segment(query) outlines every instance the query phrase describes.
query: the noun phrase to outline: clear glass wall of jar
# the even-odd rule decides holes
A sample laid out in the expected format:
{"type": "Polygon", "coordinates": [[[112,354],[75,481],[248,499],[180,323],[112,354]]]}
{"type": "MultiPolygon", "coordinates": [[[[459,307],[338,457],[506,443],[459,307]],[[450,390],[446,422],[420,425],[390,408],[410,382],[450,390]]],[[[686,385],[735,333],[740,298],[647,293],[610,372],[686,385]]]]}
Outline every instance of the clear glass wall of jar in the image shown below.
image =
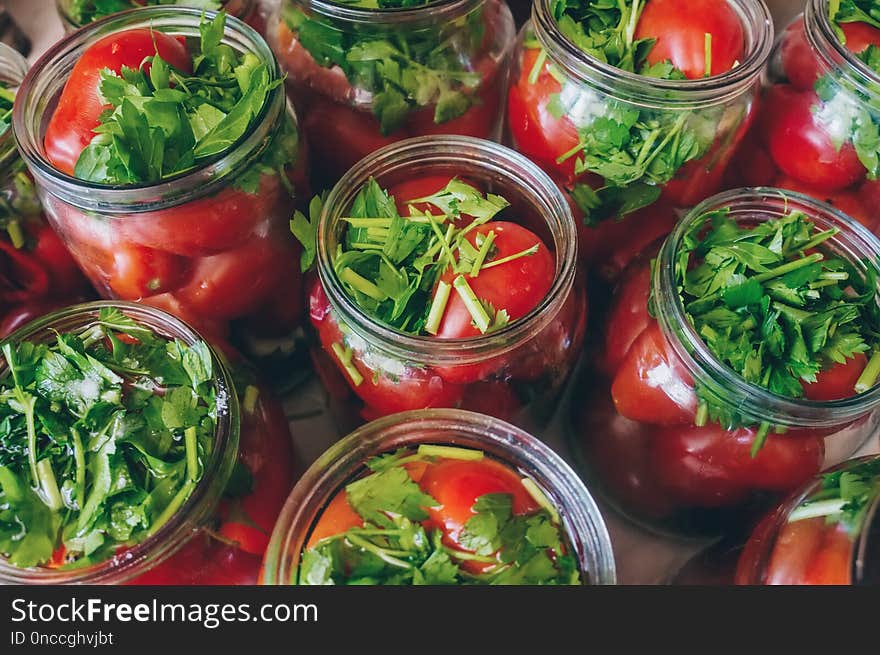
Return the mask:
{"type": "Polygon", "coordinates": [[[659,532],[693,535],[729,533],[744,525],[776,498],[797,488],[823,468],[847,459],[880,426],[880,385],[855,395],[850,384],[846,399],[825,401],[780,396],[747,381],[715,356],[688,318],[675,279],[675,258],[684,237],[708,211],[725,208],[739,225],[761,223],[799,210],[820,230],[840,230],[824,244],[832,254],[850,262],[867,283],[876,272],[880,244],[864,227],[831,207],[799,194],[772,189],[741,189],[711,197],[688,214],[663,243],[652,270],[651,261],[656,249],[635,260],[619,281],[593,364],[586,370],[573,396],[570,444],[592,487],[629,518],[659,532]],[[730,430],[700,410],[700,405],[722,409],[714,416],[730,415],[730,430]],[[767,439],[753,456],[752,447],[764,433],[767,439]],[[650,313],[647,300],[652,293],[654,301],[650,313]]]}
{"type": "MultiPolygon", "coordinates": [[[[216,159],[179,176],[148,185],[114,186],[87,182],[58,171],[48,160],[44,137],[47,122],[74,65],[93,42],[127,29],[146,28],[193,40],[198,39],[202,12],[184,8],[147,7],[121,13],[82,28],[51,47],[32,68],[21,87],[12,120],[16,140],[34,178],[47,216],[91,281],[103,297],[147,302],[167,309],[200,327],[211,322],[222,322],[267,311],[270,323],[298,322],[301,303],[301,285],[297,262],[297,247],[287,227],[294,205],[294,193],[303,194],[304,164],[297,137],[296,122],[281,85],[269,91],[259,120],[254,121],[250,130],[216,159]],[[290,163],[280,171],[263,158],[277,159],[280,151],[290,163]]],[[[268,45],[253,29],[233,18],[227,19],[223,42],[237,52],[251,54],[267,64],[274,80],[282,74],[268,45]]]]}
{"type": "MultiPolygon", "coordinates": [[[[158,2],[154,0],[118,0],[114,3],[110,3],[109,13],[106,7],[108,3],[92,0],[56,0],[58,13],[67,32],[73,31],[87,24],[101,19],[113,13],[143,6],[156,5],[168,5],[168,2],[158,2]]],[[[222,9],[231,15],[249,24],[262,34],[264,21],[261,20],[258,0],[218,0],[208,7],[203,0],[182,0],[178,5],[218,10],[222,9]]]]}
{"type": "Polygon", "coordinates": [[[803,13],[795,18],[781,34],[771,55],[768,84],[755,126],[750,132],[731,170],[730,185],[767,185],[798,191],[829,203],[863,223],[874,232],[878,232],[877,202],[880,197],[880,146],[874,137],[880,125],[880,74],[866,62],[865,47],[880,45],[880,30],[859,21],[836,24],[828,13],[841,4],[822,0],[808,0],[803,13]]]}
{"type": "Polygon", "coordinates": [[[736,573],[736,583],[748,585],[877,585],[880,548],[880,457],[875,455],[848,461],[818,476],[792,495],[759,524],[740,555],[736,573]]]}
{"type": "Polygon", "coordinates": [[[280,585],[296,583],[301,553],[324,509],[342,487],[364,473],[364,464],[370,458],[399,449],[427,444],[479,450],[534,482],[558,511],[579,565],[582,581],[586,584],[614,584],[616,580],[614,557],[606,527],[597,507],[581,481],[559,456],[536,438],[511,425],[484,415],[460,410],[438,409],[408,412],[377,420],[360,428],[336,444],[316,461],[293,490],[276,525],[264,563],[262,578],[263,584],[280,585]]]}
{"type": "Polygon", "coordinates": [[[362,8],[357,4],[323,0],[279,0],[280,6],[268,25],[269,39],[288,75],[287,81],[310,148],[314,151],[313,163],[319,180],[328,187],[361,158],[386,145],[405,138],[433,134],[456,134],[499,140],[508,66],[514,38],[514,26],[510,11],[503,0],[433,0],[419,6],[391,9],[362,8]]]}
{"type": "Polygon", "coordinates": [[[310,316],[321,347],[314,350],[325,385],[338,400],[334,405],[343,433],[358,422],[402,411],[432,407],[457,407],[488,413],[527,427],[544,425],[549,419],[579,355],[584,336],[586,319],[586,293],[576,274],[576,233],[568,206],[554,183],[526,158],[502,146],[484,140],[455,136],[413,138],[387,147],[362,160],[341,179],[327,198],[318,231],[318,279],[311,288],[310,316]],[[373,177],[385,190],[414,177],[458,177],[511,202],[502,219],[521,224],[540,237],[554,256],[555,277],[545,298],[525,316],[498,330],[474,337],[450,339],[409,335],[392,328],[364,312],[347,293],[335,271],[333,261],[348,212],[357,193],[373,177]],[[362,402],[359,416],[350,416],[355,407],[347,398],[352,394],[362,402]],[[350,362],[341,362],[338,352],[351,352],[350,362]],[[355,380],[349,370],[352,365],[358,374],[355,380]]]}
{"type": "MultiPolygon", "coordinates": [[[[207,566],[203,557],[199,557],[198,541],[203,535],[201,531],[214,515],[232,472],[239,449],[239,407],[232,379],[221,357],[212,351],[213,386],[218,400],[213,455],[204,465],[203,474],[188,498],[176,513],[150,537],[107,560],[78,568],[65,569],[39,568],[17,568],[0,557],[0,581],[12,584],[114,584],[136,582],[136,578],[158,567],[177,569],[177,582],[181,583],[194,572],[186,570],[188,566],[207,566]]],[[[189,346],[201,341],[201,337],[186,324],[165,312],[143,305],[128,303],[96,302],[63,309],[32,322],[11,336],[11,341],[18,343],[26,340],[45,343],[55,340],[58,332],[84,329],[95,323],[102,308],[115,307],[137,322],[170,339],[177,339],[189,346]]],[[[211,552],[219,559],[226,555],[222,547],[211,552]]],[[[6,371],[7,361],[2,357],[0,371],[6,371]]],[[[226,566],[232,565],[232,560],[226,559],[226,566]]]]}
{"type": "Polygon", "coordinates": [[[586,54],[567,38],[556,19],[554,0],[535,0],[530,21],[521,30],[513,60],[508,100],[505,142],[540,165],[568,195],[579,227],[579,256],[605,278],[614,278],[643,247],[671,231],[676,219],[675,209],[689,208],[719,190],[725,170],[737,146],[754,118],[761,82],[772,43],[773,27],[769,11],[761,0],[726,0],[742,22],[745,58],[727,72],[700,79],[658,79],[621,70],[586,54]],[[609,128],[630,132],[616,154],[598,150],[595,144],[609,128]],[[626,149],[638,145],[638,154],[626,149]]]}

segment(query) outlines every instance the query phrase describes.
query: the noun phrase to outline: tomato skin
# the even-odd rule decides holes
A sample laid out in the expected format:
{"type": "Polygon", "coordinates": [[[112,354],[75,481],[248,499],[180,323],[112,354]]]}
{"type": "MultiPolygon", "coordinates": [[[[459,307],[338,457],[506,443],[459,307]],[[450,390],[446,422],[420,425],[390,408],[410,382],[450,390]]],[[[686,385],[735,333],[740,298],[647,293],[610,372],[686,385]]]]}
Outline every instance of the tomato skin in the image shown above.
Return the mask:
{"type": "Polygon", "coordinates": [[[711,75],[717,75],[729,71],[737,61],[743,61],[745,40],[743,25],[735,12],[728,3],[715,0],[650,0],[645,6],[638,21],[635,34],[635,39],[652,38],[658,39],[646,58],[649,64],[670,61],[690,79],[704,78],[707,71],[705,52],[705,34],[711,34],[711,75]]]}
{"type": "Polygon", "coordinates": [[[529,78],[539,55],[539,49],[527,49],[523,52],[519,78],[512,83],[508,93],[507,126],[517,150],[525,154],[553,177],[565,184],[571,183],[576,177],[574,172],[576,157],[571,157],[560,164],[556,159],[575,148],[580,142],[577,128],[566,115],[556,119],[546,108],[551,96],[561,91],[561,85],[550,73],[546,64],[542,67],[534,84],[530,83],[529,78]]]}
{"type": "Polygon", "coordinates": [[[789,85],[776,85],[768,89],[765,101],[765,112],[762,118],[762,128],[770,153],[778,167],[786,174],[798,181],[827,192],[843,189],[864,177],[865,171],[851,143],[847,142],[837,151],[830,135],[814,113],[814,108],[822,103],[813,91],[800,91],[789,85]]]}
{"type": "Polygon", "coordinates": [[[651,286],[651,266],[640,265],[631,267],[618,284],[613,295],[613,301],[607,316],[604,346],[599,356],[598,365],[603,373],[612,376],[618,371],[633,344],[653,320],[648,313],[648,304],[651,286]]]}
{"type": "Polygon", "coordinates": [[[66,303],[60,300],[44,298],[13,305],[3,305],[0,309],[0,339],[4,338],[27,323],[61,307],[66,303]]]}
{"type": "Polygon", "coordinates": [[[692,380],[666,339],[656,321],[652,321],[633,343],[615,375],[611,388],[611,394],[618,412],[629,419],[659,425],[685,425],[692,422],[696,413],[697,401],[692,380]]]}
{"type": "Polygon", "coordinates": [[[858,192],[847,190],[831,192],[824,191],[798,181],[788,176],[782,175],[775,179],[772,186],[801,193],[831,205],[856,220],[869,229],[873,229],[877,220],[873,213],[866,208],[870,206],[858,192]]]}
{"type": "Polygon", "coordinates": [[[244,551],[262,556],[268,544],[272,530],[283,505],[293,485],[295,465],[292,441],[287,420],[280,404],[265,387],[258,387],[259,397],[253,412],[249,414],[245,407],[241,407],[242,422],[241,429],[239,460],[251,474],[253,482],[251,493],[231,501],[225,501],[220,514],[225,518],[219,529],[220,534],[233,541],[244,551]],[[243,514],[247,521],[242,522],[237,519],[238,514],[243,514]],[[253,522],[257,527],[247,524],[253,522]]]}
{"type": "Polygon", "coordinates": [[[128,30],[109,35],[97,41],[87,48],[74,66],[59,99],[58,104],[47,126],[44,141],[46,155],[51,164],[63,173],[73,175],[76,162],[81,152],[90,142],[99,123],[99,116],[105,108],[99,96],[100,71],[107,68],[119,74],[123,66],[134,68],[140,67],[144,59],[157,53],[171,65],[188,73],[192,73],[192,62],[183,42],[162,32],[144,28],[128,30]]]}
{"type": "Polygon", "coordinates": [[[852,539],[841,522],[831,526],[826,526],[820,547],[807,567],[802,583],[808,585],[852,585],[851,570],[854,546],[852,539]]]}
{"type": "Polygon", "coordinates": [[[114,253],[114,270],[109,280],[109,286],[116,297],[126,300],[140,300],[145,297],[175,290],[186,281],[189,270],[190,260],[162,251],[142,247],[119,245],[114,253]]]}
{"type": "Polygon", "coordinates": [[[726,170],[723,185],[725,189],[746,186],[773,186],[775,181],[779,176],[779,171],[775,163],[767,150],[759,141],[756,134],[757,130],[752,129],[739,145],[726,170]]]}
{"type": "Polygon", "coordinates": [[[862,22],[849,22],[841,24],[841,28],[845,37],[845,41],[844,45],[852,52],[857,54],[862,52],[871,45],[880,47],[880,32],[877,28],[862,22]]]}
{"type": "Polygon", "coordinates": [[[64,296],[81,292],[88,288],[87,282],[64,244],[58,235],[48,224],[41,220],[28,226],[28,233],[36,243],[30,253],[46,267],[51,280],[52,294],[58,296],[64,296]]]}
{"type": "Polygon", "coordinates": [[[813,518],[793,522],[785,523],[776,539],[774,547],[767,569],[764,582],[769,585],[784,585],[803,584],[807,568],[821,546],[824,530],[824,518],[813,518]]]}
{"type": "Polygon", "coordinates": [[[820,74],[820,66],[815,52],[807,40],[804,21],[801,17],[787,27],[783,34],[781,41],[781,56],[783,70],[788,81],[796,88],[800,90],[812,90],[820,74]]]}
{"type": "Polygon", "coordinates": [[[257,582],[262,558],[211,538],[204,534],[198,533],[178,551],[168,559],[127,583],[133,585],[177,586],[182,585],[253,585],[257,582]]]}
{"type": "Polygon", "coordinates": [[[847,359],[845,364],[835,363],[831,368],[818,372],[816,382],[803,384],[804,391],[806,398],[815,401],[827,401],[845,399],[854,395],[854,385],[867,365],[868,359],[864,353],[858,353],[852,358],[847,359]]]}

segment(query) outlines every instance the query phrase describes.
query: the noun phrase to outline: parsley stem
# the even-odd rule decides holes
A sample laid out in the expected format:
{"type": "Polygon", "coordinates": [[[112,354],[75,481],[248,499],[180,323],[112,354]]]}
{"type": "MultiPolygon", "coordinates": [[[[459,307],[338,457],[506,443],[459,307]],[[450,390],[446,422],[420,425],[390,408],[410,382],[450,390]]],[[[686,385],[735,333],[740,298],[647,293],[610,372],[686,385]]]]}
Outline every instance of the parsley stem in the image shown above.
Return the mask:
{"type": "Polygon", "coordinates": [[[705,71],[705,77],[711,77],[712,61],[712,34],[707,31],[704,35],[704,49],[705,71]]]}
{"type": "Polygon", "coordinates": [[[482,243],[475,259],[474,260],[470,273],[471,277],[476,277],[479,273],[484,262],[495,239],[495,234],[494,230],[488,233],[482,243]]]}
{"type": "Polygon", "coordinates": [[[540,244],[536,243],[534,246],[514,254],[490,262],[485,264],[481,267],[481,271],[510,262],[523,257],[533,255],[538,252],[540,244]]]}
{"type": "Polygon", "coordinates": [[[8,222],[6,228],[7,233],[14,248],[21,249],[25,244],[25,238],[20,224],[18,220],[13,219],[8,222]]]}
{"type": "Polygon", "coordinates": [[[197,432],[195,426],[188,426],[184,432],[184,437],[186,453],[186,464],[188,480],[194,483],[198,481],[199,475],[197,432]]]}
{"type": "Polygon", "coordinates": [[[427,320],[424,328],[427,333],[435,336],[439,330],[439,326],[445,312],[451,292],[451,285],[440,279],[429,311],[427,320]]]}
{"type": "Polygon", "coordinates": [[[340,273],[340,278],[354,289],[380,302],[386,299],[387,295],[373,283],[368,280],[357,273],[353,269],[346,267],[340,273]]]}
{"type": "MultiPolygon", "coordinates": [[[[783,252],[783,256],[788,256],[795,252],[801,252],[809,250],[816,247],[829,239],[839,233],[839,228],[831,228],[831,229],[821,232],[805,243],[794,248],[790,248],[783,252]]],[[[809,257],[812,257],[820,253],[815,253],[809,257]]],[[[813,260],[817,262],[821,260],[813,260]]]]}
{"type": "Polygon", "coordinates": [[[880,374],[880,351],[875,350],[863,371],[855,383],[854,387],[855,393],[863,393],[867,391],[875,385],[880,374]]]}
{"type": "Polygon", "coordinates": [[[247,414],[253,414],[255,411],[257,402],[259,398],[259,389],[254,385],[248,385],[245,391],[242,405],[247,414]]]}
{"type": "Polygon", "coordinates": [[[698,405],[696,413],[694,422],[695,426],[700,427],[707,425],[709,411],[708,404],[704,401],[700,401],[698,405]]]}
{"type": "Polygon", "coordinates": [[[178,491],[152,524],[147,532],[147,536],[152,536],[179,510],[189,497],[196,485],[192,480],[186,480],[178,491]]]}
{"type": "Polygon", "coordinates": [[[540,72],[546,61],[547,53],[543,48],[541,48],[529,73],[528,80],[529,84],[533,85],[537,82],[540,72]]]}
{"type": "Polygon", "coordinates": [[[485,334],[491,322],[490,318],[483,306],[468,283],[464,276],[460,275],[454,279],[453,285],[470,313],[475,325],[480,332],[485,334]]]}
{"type": "MultiPolygon", "coordinates": [[[[411,569],[412,565],[389,554],[386,551],[372,543],[353,534],[347,532],[346,538],[354,545],[374,554],[387,563],[393,566],[406,569],[411,569]]],[[[395,552],[403,552],[401,551],[392,551],[395,552]]]]}
{"type": "Polygon", "coordinates": [[[425,457],[436,457],[466,461],[478,461],[484,459],[484,451],[466,448],[425,444],[419,446],[417,451],[418,455],[425,457]]]}
{"type": "Polygon", "coordinates": [[[764,421],[759,426],[754,440],[750,450],[750,457],[755,458],[765,443],[769,433],[770,427],[769,422],[764,421]]]}
{"type": "Polygon", "coordinates": [[[815,502],[806,502],[799,507],[792,511],[788,518],[789,523],[807,519],[824,517],[841,513],[849,501],[839,498],[832,498],[834,499],[823,500],[815,502]]]}
{"type": "Polygon", "coordinates": [[[86,473],[85,460],[85,455],[81,437],[78,430],[72,426],[71,433],[73,444],[75,467],[75,493],[76,509],[80,509],[84,506],[85,496],[85,477],[86,473]]]}
{"type": "Polygon", "coordinates": [[[362,218],[344,217],[339,220],[345,221],[355,228],[384,227],[390,228],[392,222],[392,218],[362,218]]]}
{"type": "Polygon", "coordinates": [[[38,462],[37,467],[40,478],[40,496],[44,503],[53,511],[58,511],[62,509],[63,505],[63,501],[61,497],[54,472],[49,458],[44,458],[38,462]]]}
{"type": "Polygon", "coordinates": [[[353,383],[358,386],[362,383],[364,378],[353,364],[352,359],[353,350],[347,347],[343,348],[339,343],[332,343],[331,348],[349,375],[353,383]]]}
{"type": "Polygon", "coordinates": [[[803,258],[785,263],[762,273],[755,275],[753,279],[761,283],[784,275],[791,272],[810,265],[817,262],[824,260],[824,255],[821,253],[814,253],[803,258]]]}
{"type": "Polygon", "coordinates": [[[497,563],[498,561],[497,557],[487,556],[482,556],[475,553],[454,549],[445,545],[441,544],[441,548],[448,554],[458,560],[465,561],[475,561],[483,563],[497,563]]]}
{"type": "Polygon", "coordinates": [[[425,215],[428,219],[430,225],[440,243],[441,248],[448,259],[448,265],[452,267],[456,266],[456,260],[448,242],[449,230],[445,236],[441,231],[438,224],[431,215],[432,214],[426,212],[425,215]]]}
{"type": "Polygon", "coordinates": [[[560,520],[558,512],[545,493],[531,478],[525,477],[521,479],[523,486],[532,498],[544,509],[549,513],[555,523],[559,524],[560,520]]]}

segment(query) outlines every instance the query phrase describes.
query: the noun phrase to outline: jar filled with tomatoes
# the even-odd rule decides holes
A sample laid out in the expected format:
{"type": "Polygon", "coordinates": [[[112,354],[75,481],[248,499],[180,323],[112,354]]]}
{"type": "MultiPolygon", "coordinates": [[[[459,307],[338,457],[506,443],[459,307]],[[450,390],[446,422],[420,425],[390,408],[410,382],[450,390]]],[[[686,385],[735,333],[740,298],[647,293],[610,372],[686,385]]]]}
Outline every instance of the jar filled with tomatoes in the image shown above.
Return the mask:
{"type": "Polygon", "coordinates": [[[292,443],[279,404],[251,380],[237,373],[222,355],[185,324],[169,314],[141,304],[102,302],[71,306],[34,321],[13,334],[0,349],[0,571],[1,581],[18,583],[253,584],[274,523],[293,482],[292,443]]]}
{"type": "Polygon", "coordinates": [[[769,12],[761,0],[535,0],[532,16],[519,35],[507,103],[507,141],[546,170],[567,194],[578,222],[580,258],[604,278],[614,278],[643,247],[670,232],[676,220],[675,208],[688,208],[719,190],[724,170],[753,118],[761,82],[772,43],[772,24],[769,12]]]}
{"type": "Polygon", "coordinates": [[[263,22],[259,8],[259,0],[181,0],[174,2],[167,0],[56,0],[58,12],[66,31],[73,31],[83,26],[119,12],[144,6],[167,5],[171,4],[213,11],[222,10],[235,17],[246,22],[263,34],[263,22]]]}
{"type": "Polygon", "coordinates": [[[880,397],[878,259],[880,244],[863,226],[827,205],[793,192],[765,188],[729,191],[710,198],[687,215],[664,242],[652,263],[650,250],[625,271],[614,295],[597,355],[574,396],[571,444],[587,474],[621,512],[655,530],[680,534],[714,534],[736,530],[777,496],[792,491],[821,470],[848,457],[878,428],[880,397]]]}
{"type": "Polygon", "coordinates": [[[23,323],[65,302],[73,301],[86,290],[87,283],[61,240],[44,219],[33,183],[17,151],[11,127],[13,104],[17,90],[27,72],[27,63],[19,53],[0,42],[0,337],[4,336],[23,323]]]}
{"type": "Polygon", "coordinates": [[[878,228],[877,202],[880,197],[880,95],[880,20],[876,3],[870,0],[854,0],[844,3],[825,0],[808,0],[804,11],[782,33],[771,57],[770,80],[758,119],[738,157],[735,183],[776,186],[805,193],[831,204],[860,221],[876,232],[878,228]]]}
{"type": "Polygon", "coordinates": [[[298,247],[286,228],[304,175],[295,119],[286,101],[277,63],[262,37],[237,19],[183,8],[148,7],[121,13],[83,28],[57,43],[35,64],[22,85],[12,118],[16,139],[35,181],[48,217],[102,297],[149,302],[202,327],[264,312],[277,325],[294,325],[300,317],[301,281],[294,261],[298,247]]]}
{"type": "Polygon", "coordinates": [[[880,547],[880,457],[874,456],[852,460],[816,477],[772,512],[758,525],[740,556],[736,572],[736,583],[750,585],[843,585],[878,584],[880,547]]]}
{"type": "Polygon", "coordinates": [[[264,584],[614,584],[616,578],[613,553],[604,521],[584,484],[558,455],[534,437],[511,425],[480,414],[458,410],[441,409],[409,412],[374,421],[341,440],[317,460],[293,490],[276,525],[261,573],[264,584]]]}
{"type": "Polygon", "coordinates": [[[310,292],[310,316],[319,343],[313,355],[330,394],[343,400],[337,416],[344,425],[411,409],[455,407],[480,411],[524,425],[541,425],[548,420],[581,349],[586,323],[586,294],[576,275],[576,236],[569,208],[554,183],[526,158],[493,142],[458,136],[413,138],[382,149],[354,166],[331,191],[321,212],[314,205],[312,223],[299,214],[292,226],[314,254],[317,239],[317,278],[310,292]],[[358,417],[345,417],[355,407],[346,399],[352,394],[361,401],[358,417]]]}
{"type": "Polygon", "coordinates": [[[405,138],[433,134],[457,134],[499,140],[508,65],[515,32],[511,12],[503,0],[385,0],[381,1],[283,0],[269,27],[269,37],[288,76],[288,85],[314,156],[316,175],[328,188],[357,161],[384,146],[405,138]]]}

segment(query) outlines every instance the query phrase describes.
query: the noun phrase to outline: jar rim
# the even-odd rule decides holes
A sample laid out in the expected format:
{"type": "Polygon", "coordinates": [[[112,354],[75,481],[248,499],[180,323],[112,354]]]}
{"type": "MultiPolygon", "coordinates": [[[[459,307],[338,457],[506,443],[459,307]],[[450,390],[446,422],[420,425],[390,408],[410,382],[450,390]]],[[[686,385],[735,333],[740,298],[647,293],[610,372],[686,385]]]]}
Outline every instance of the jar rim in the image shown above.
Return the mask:
{"type": "MultiPolygon", "coordinates": [[[[268,146],[272,130],[284,115],[287,103],[282,83],[270,91],[259,114],[241,137],[227,149],[191,170],[154,182],[125,185],[104,184],[83,180],[58,170],[46,159],[43,137],[47,97],[53,97],[62,89],[55,76],[63,73],[65,84],[69,75],[64,66],[77,60],[85,50],[97,40],[125,30],[142,28],[197,37],[202,17],[213,19],[219,12],[176,6],[159,5],[140,7],[116,13],[89,24],[67,35],[52,46],[33,64],[21,85],[18,102],[14,108],[12,129],[19,148],[32,173],[55,195],[72,205],[87,210],[126,213],[155,210],[207,195],[220,189],[229,177],[252,163],[268,146]]],[[[282,79],[281,67],[268,44],[252,27],[232,16],[227,16],[222,42],[242,52],[250,52],[269,65],[271,81],[282,79]]]]}
{"type": "Polygon", "coordinates": [[[623,70],[600,60],[583,51],[563,34],[553,14],[553,0],[534,0],[532,8],[531,24],[540,43],[554,62],[564,67],[569,74],[586,84],[597,86],[607,95],[626,102],[639,101],[641,105],[658,109],[680,108],[699,108],[720,105],[739,95],[757,81],[763,71],[771,53],[774,37],[774,26],[772,16],[764,0],[724,0],[734,8],[743,23],[743,28],[752,34],[752,42],[744,62],[721,74],[699,79],[669,80],[654,78],[623,70]]]}
{"type": "Polygon", "coordinates": [[[586,486],[561,456],[531,434],[502,420],[474,412],[456,409],[428,409],[403,412],[373,421],[357,429],[325,451],[309,468],[290,493],[273,531],[264,561],[262,578],[264,585],[288,584],[298,567],[299,556],[314,524],[327,504],[367,459],[384,452],[423,443],[447,443],[464,447],[481,448],[504,463],[534,478],[558,509],[568,537],[578,556],[579,570],[590,577],[589,584],[616,584],[616,572],[613,549],[607,527],[597,506],[586,486]],[[434,434],[451,434],[448,440],[434,434]]]}
{"type": "Polygon", "coordinates": [[[356,24],[376,24],[386,26],[414,27],[420,24],[436,24],[456,18],[487,2],[487,0],[430,0],[423,5],[412,7],[369,8],[355,7],[331,0],[294,0],[295,2],[327,19],[356,24]]]}
{"type": "MultiPolygon", "coordinates": [[[[0,556],[0,581],[18,584],[118,584],[144,572],[143,568],[155,566],[174,554],[194,535],[193,531],[211,512],[220,498],[231,474],[239,443],[239,411],[236,390],[230,373],[217,351],[188,324],[165,311],[143,304],[119,301],[96,301],[68,306],[47,314],[24,325],[0,342],[19,342],[52,329],[60,323],[96,317],[103,308],[116,308],[165,337],[178,338],[188,345],[201,341],[207,343],[211,354],[217,413],[212,455],[200,479],[184,504],[152,535],[130,548],[109,558],[86,567],[61,570],[40,567],[22,568],[7,564],[0,556]]],[[[5,361],[0,370],[6,370],[5,361]]]]}
{"type": "MultiPolygon", "coordinates": [[[[65,27],[74,30],[97,21],[90,21],[90,23],[82,24],[76,22],[72,18],[66,7],[71,1],[59,0],[55,0],[56,7],[59,15],[65,27]]],[[[243,19],[253,8],[254,0],[239,0],[244,3],[242,10],[235,13],[229,13],[225,6],[230,0],[221,0],[221,10],[226,11],[228,16],[243,19]]],[[[108,16],[103,16],[100,20],[108,16]]]]}
{"type": "Polygon", "coordinates": [[[810,44],[827,68],[835,68],[842,62],[848,67],[843,76],[853,83],[860,92],[876,97],[878,93],[876,86],[872,89],[869,83],[880,84],[880,73],[872,69],[840,41],[828,14],[828,0],[809,0],[805,5],[803,16],[794,20],[804,20],[805,34],[810,44]]]}
{"type": "Polygon", "coordinates": [[[341,320],[370,342],[378,342],[383,349],[401,358],[410,359],[417,354],[421,362],[436,365],[450,365],[476,362],[511,350],[540,331],[553,320],[572,290],[577,264],[577,231],[571,209],[556,184],[530,160],[505,146],[483,139],[453,135],[416,137],[403,140],[378,150],[359,161],[335,184],[324,205],[318,229],[318,275],[331,304],[341,315],[341,320]],[[433,164],[471,162],[478,167],[515,183],[539,212],[553,236],[556,260],[556,276],[550,289],[540,303],[525,316],[491,333],[465,338],[450,339],[406,334],[385,324],[364,312],[346,293],[334,270],[330,245],[338,220],[349,207],[355,195],[369,178],[389,172],[389,168],[401,168],[407,161],[417,162],[423,171],[433,164]]]}
{"type": "Polygon", "coordinates": [[[782,396],[746,380],[721,361],[702,338],[689,319],[677,287],[675,268],[677,254],[686,234],[707,212],[725,207],[748,211],[750,216],[773,218],[787,214],[793,209],[802,211],[813,221],[819,217],[841,231],[827,242],[846,245],[851,257],[860,260],[878,276],[878,303],[880,303],[880,241],[866,228],[857,221],[830,205],[797,192],[768,187],[752,187],[725,191],[703,201],[684,216],[661,246],[652,280],[652,291],[658,295],[655,307],[658,322],[667,340],[694,380],[704,385],[717,397],[747,416],[776,425],[790,427],[834,427],[847,420],[853,420],[880,406],[880,380],[865,392],[844,399],[823,401],[782,396]]]}

